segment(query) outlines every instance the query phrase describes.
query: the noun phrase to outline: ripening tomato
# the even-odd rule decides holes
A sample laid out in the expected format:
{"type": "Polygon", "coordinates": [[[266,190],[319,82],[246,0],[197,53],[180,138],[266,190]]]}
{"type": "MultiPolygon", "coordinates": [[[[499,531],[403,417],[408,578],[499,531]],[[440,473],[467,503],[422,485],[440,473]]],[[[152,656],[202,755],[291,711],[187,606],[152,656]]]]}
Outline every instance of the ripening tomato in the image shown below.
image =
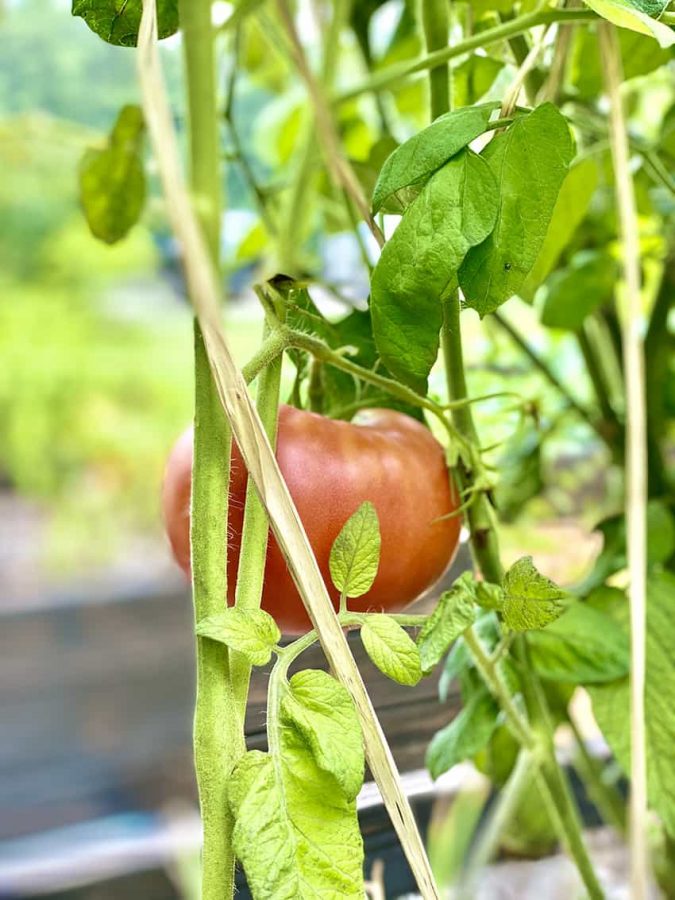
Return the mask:
{"type": "MultiPolygon", "coordinates": [[[[351,610],[400,611],[439,579],[452,559],[459,541],[460,517],[441,518],[457,510],[458,498],[445,462],[443,448],[421,423],[401,413],[385,409],[363,410],[352,422],[338,421],[287,406],[280,406],[276,456],[304,526],[336,609],[339,600],[329,576],[329,555],[334,540],[349,517],[366,499],[374,504],[381,526],[381,554],[378,574],[369,593],[348,602],[351,610]]],[[[182,435],[171,452],[166,470],[162,500],[166,528],[175,558],[187,574],[190,567],[189,530],[189,507],[192,455],[192,428],[182,435]]],[[[300,633],[312,626],[277,543],[270,537],[266,564],[262,604],[285,633],[300,633]]],[[[247,475],[236,444],[232,453],[229,517],[228,595],[232,603],[240,549],[247,475]]]]}

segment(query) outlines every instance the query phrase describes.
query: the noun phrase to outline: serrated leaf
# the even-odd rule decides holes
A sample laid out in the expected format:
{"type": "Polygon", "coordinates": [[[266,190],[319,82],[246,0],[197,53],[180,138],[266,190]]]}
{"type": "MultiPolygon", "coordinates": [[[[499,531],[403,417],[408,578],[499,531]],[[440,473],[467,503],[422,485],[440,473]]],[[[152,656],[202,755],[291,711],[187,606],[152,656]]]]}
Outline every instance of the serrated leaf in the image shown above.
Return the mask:
{"type": "Polygon", "coordinates": [[[331,577],[336,588],[347,597],[360,597],[371,588],[377,574],[379,564],[381,545],[381,538],[377,513],[373,504],[366,500],[346,522],[333,544],[330,555],[329,564],[331,577]]]}
{"type": "MultiPolygon", "coordinates": [[[[452,157],[485,131],[491,114],[498,104],[491,103],[482,105],[456,109],[438,118],[430,125],[399,146],[385,161],[373,192],[372,207],[374,214],[385,206],[388,199],[404,189],[421,185],[452,157]]],[[[397,201],[393,211],[401,212],[402,204],[397,201]]]]}
{"type": "Polygon", "coordinates": [[[451,723],[434,735],[426,753],[426,763],[431,775],[435,779],[458,763],[475,755],[487,745],[497,725],[499,710],[495,702],[487,692],[481,691],[473,696],[451,723]]]}
{"type": "Polygon", "coordinates": [[[482,155],[489,164],[497,180],[499,203],[495,228],[483,242],[469,251],[459,270],[459,283],[467,305],[483,316],[493,311],[518,291],[534,265],[545,239],[560,189],[574,152],[572,139],[566,120],[552,104],[545,103],[526,115],[518,118],[505,133],[498,135],[487,145],[482,155]]]}
{"type": "Polygon", "coordinates": [[[139,106],[128,105],[122,108],[109,137],[107,147],[103,149],[88,149],[83,156],[79,170],[80,200],[91,232],[109,245],[121,240],[138,220],[144,204],[146,191],[145,178],[141,153],[144,125],[143,115],[139,106]]]}
{"type": "MultiPolygon", "coordinates": [[[[72,0],[71,15],[82,17],[90,29],[110,44],[131,47],[136,47],[142,11],[142,0],[72,0]]],[[[158,37],[162,39],[174,34],[178,29],[178,0],[157,0],[158,37]]]]}
{"type": "Polygon", "coordinates": [[[564,250],[571,241],[588,210],[599,179],[599,171],[597,161],[591,157],[578,161],[570,167],[564,179],[557,198],[547,233],[533,267],[518,291],[520,297],[529,302],[533,300],[537,290],[555,266],[564,250]]]}
{"type": "Polygon", "coordinates": [[[392,617],[382,614],[370,614],[361,629],[361,639],[369,657],[376,667],[385,675],[400,684],[412,686],[418,683],[422,676],[422,672],[418,648],[404,629],[392,617]]]}
{"type": "Polygon", "coordinates": [[[355,801],[347,798],[332,775],[320,768],[297,730],[292,727],[282,727],[278,759],[258,751],[247,752],[235,769],[229,783],[228,802],[234,818],[233,845],[236,855],[243,865],[251,892],[255,900],[315,900],[319,897],[363,898],[363,845],[358,824],[355,801]]]}
{"type": "Polygon", "coordinates": [[[394,375],[420,393],[426,393],[427,377],[437,357],[442,314],[441,299],[455,287],[457,270],[469,248],[483,241],[493,228],[497,209],[496,185],[490,168],[480,156],[463,149],[430,178],[419,197],[411,204],[394,234],[384,247],[372,276],[370,304],[374,337],[382,359],[394,375]]]}
{"type": "Polygon", "coordinates": [[[579,330],[588,316],[613,296],[614,287],[618,274],[617,264],[607,252],[595,251],[580,255],[575,259],[570,267],[553,275],[547,285],[546,294],[541,314],[541,321],[546,327],[559,328],[574,331],[579,330]]]}
{"type": "Polygon", "coordinates": [[[197,635],[217,641],[244,655],[252,665],[264,665],[270,660],[273,649],[280,639],[281,635],[274,619],[265,610],[245,610],[234,607],[230,607],[219,614],[201,619],[196,628],[197,635]]]}
{"type": "Polygon", "coordinates": [[[473,596],[467,585],[467,577],[471,580],[471,574],[467,573],[458,579],[450,590],[444,592],[439,599],[436,607],[423,626],[418,636],[417,642],[422,670],[426,675],[432,670],[445,654],[453,641],[460,635],[474,622],[476,615],[473,596]]]}
{"type": "Polygon", "coordinates": [[[364,776],[364,752],[363,739],[358,717],[352,698],[343,686],[326,672],[319,670],[303,670],[290,678],[289,688],[282,700],[281,708],[282,720],[293,725],[302,736],[319,768],[333,775],[348,799],[355,799],[362,785],[364,776]]]}
{"type": "Polygon", "coordinates": [[[661,14],[666,8],[668,4],[667,0],[584,0],[585,3],[599,15],[618,26],[655,37],[661,47],[671,47],[675,42],[675,34],[669,27],[652,17],[661,14]]]}
{"type": "Polygon", "coordinates": [[[612,681],[627,674],[629,666],[629,645],[626,633],[613,619],[587,604],[576,602],[561,617],[540,631],[533,632],[528,639],[532,662],[541,676],[547,679],[576,684],[591,684],[612,681]]]}
{"type": "MultiPolygon", "coordinates": [[[[665,572],[648,578],[647,589],[646,669],[645,708],[648,791],[650,805],[658,813],[671,836],[675,837],[675,717],[673,701],[675,694],[675,667],[673,663],[673,648],[675,644],[675,618],[673,614],[673,599],[675,595],[675,576],[665,572]]],[[[630,771],[630,751],[631,735],[629,709],[630,687],[628,677],[609,684],[588,687],[595,717],[614,755],[626,773],[630,771]]]]}
{"type": "Polygon", "coordinates": [[[539,573],[533,564],[532,558],[528,556],[520,559],[508,570],[504,578],[504,603],[502,611],[504,621],[508,628],[518,632],[542,628],[558,618],[565,611],[569,595],[550,580],[539,573]]]}

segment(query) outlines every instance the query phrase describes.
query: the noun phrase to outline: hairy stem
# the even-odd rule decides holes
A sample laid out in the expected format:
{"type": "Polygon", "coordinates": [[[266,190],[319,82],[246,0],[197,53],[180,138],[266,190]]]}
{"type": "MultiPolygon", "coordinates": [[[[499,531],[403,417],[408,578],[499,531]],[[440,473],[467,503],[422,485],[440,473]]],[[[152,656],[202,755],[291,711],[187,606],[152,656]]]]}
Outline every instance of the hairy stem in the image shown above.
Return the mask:
{"type": "MultiPolygon", "coordinates": [[[[233,825],[226,801],[228,776],[235,759],[244,749],[243,726],[236,713],[231,680],[231,655],[224,645],[197,637],[197,688],[194,725],[194,752],[203,828],[202,875],[202,900],[222,900],[234,894],[234,856],[231,843],[233,825]]],[[[230,447],[231,433],[216,393],[200,327],[195,322],[195,413],[191,524],[191,553],[195,622],[222,610],[227,593],[226,545],[230,447]]],[[[220,155],[217,126],[214,52],[210,0],[181,0],[179,7],[183,34],[188,100],[192,198],[214,266],[218,264],[221,204],[220,155]]]]}

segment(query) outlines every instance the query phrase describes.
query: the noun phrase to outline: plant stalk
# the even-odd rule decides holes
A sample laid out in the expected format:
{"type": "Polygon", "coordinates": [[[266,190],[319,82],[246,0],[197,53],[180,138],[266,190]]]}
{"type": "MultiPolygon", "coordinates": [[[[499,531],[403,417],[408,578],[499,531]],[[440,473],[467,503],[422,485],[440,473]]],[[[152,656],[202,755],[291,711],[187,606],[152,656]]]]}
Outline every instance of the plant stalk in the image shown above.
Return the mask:
{"type": "Polygon", "coordinates": [[[615,186],[622,254],[626,304],[622,321],[625,382],[626,388],[626,492],[625,505],[631,634],[630,708],[631,748],[630,838],[631,896],[635,900],[646,900],[649,892],[649,865],[647,823],[647,778],[645,700],[646,657],[647,481],[647,424],[644,352],[642,332],[640,249],[637,213],[633,181],[629,161],[629,149],[621,89],[623,78],[620,49],[615,28],[607,23],[601,23],[598,30],[604,79],[610,102],[610,143],[615,173],[615,186]]]}
{"type": "MultiPolygon", "coordinates": [[[[202,900],[221,900],[234,895],[234,856],[232,848],[232,822],[226,800],[228,775],[235,759],[244,748],[243,725],[238,722],[232,689],[231,674],[232,656],[224,645],[197,637],[197,685],[194,726],[194,754],[203,828],[202,873],[202,900]]],[[[227,595],[227,517],[231,432],[219,402],[199,324],[195,320],[195,414],[191,517],[191,554],[195,622],[221,611],[227,595]]],[[[218,139],[214,52],[210,0],[181,0],[179,12],[182,26],[188,100],[192,198],[213,265],[218,266],[221,205],[220,152],[218,139]]]]}

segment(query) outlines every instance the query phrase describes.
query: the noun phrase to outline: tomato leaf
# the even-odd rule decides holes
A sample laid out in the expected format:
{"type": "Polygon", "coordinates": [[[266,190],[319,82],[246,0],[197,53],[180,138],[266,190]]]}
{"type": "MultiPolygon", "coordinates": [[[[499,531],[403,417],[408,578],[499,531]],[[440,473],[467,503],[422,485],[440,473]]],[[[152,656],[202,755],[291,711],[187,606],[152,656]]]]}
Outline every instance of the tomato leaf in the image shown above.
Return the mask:
{"type": "Polygon", "coordinates": [[[407,198],[397,199],[396,194],[404,189],[423,185],[426,180],[452,157],[485,131],[491,114],[498,104],[490,103],[484,105],[461,108],[441,116],[430,125],[399,146],[385,161],[373,192],[372,206],[374,214],[384,207],[386,211],[401,212],[412,198],[409,193],[407,198]]]}
{"type": "MultiPolygon", "coordinates": [[[[675,729],[675,711],[672,700],[675,695],[675,668],[673,664],[673,647],[675,643],[675,620],[673,616],[673,598],[675,594],[675,576],[665,572],[649,577],[647,587],[646,673],[645,698],[646,714],[648,791],[650,804],[662,819],[669,833],[675,837],[675,729]]],[[[613,753],[625,772],[630,772],[630,749],[631,739],[629,710],[630,696],[629,681],[627,677],[608,684],[589,687],[595,717],[613,753]]]]}
{"type": "Polygon", "coordinates": [[[282,700],[281,709],[283,720],[293,725],[302,736],[318,767],[333,775],[347,799],[355,799],[363,783],[364,773],[364,751],[362,733],[353,700],[345,688],[326,672],[319,670],[305,670],[295,674],[290,680],[289,688],[282,700]]]}
{"type": "MultiPolygon", "coordinates": [[[[71,14],[83,18],[89,28],[107,42],[111,44],[130,47],[136,47],[142,11],[142,0],[72,0],[71,14]]],[[[158,35],[160,39],[170,36],[178,30],[178,0],[157,0],[158,35]]]]}
{"type": "Polygon", "coordinates": [[[394,234],[384,247],[372,276],[370,301],[374,336],[381,357],[392,373],[420,393],[425,393],[428,374],[438,354],[440,328],[442,316],[441,299],[455,287],[457,270],[469,248],[483,241],[493,228],[497,211],[496,186],[490,167],[483,159],[470,151],[462,150],[432,176],[417,199],[411,204],[394,234]]]}
{"type": "Polygon", "coordinates": [[[228,788],[228,802],[235,820],[233,835],[234,851],[243,865],[252,895],[258,900],[277,900],[283,898],[314,900],[318,897],[347,897],[361,900],[364,895],[363,872],[363,844],[359,829],[355,800],[347,798],[332,775],[318,766],[300,733],[293,727],[281,727],[278,758],[256,750],[246,753],[234,770],[228,788]]]}
{"type": "Polygon", "coordinates": [[[458,763],[475,755],[487,745],[498,723],[499,710],[495,702],[487,692],[483,690],[474,694],[451,723],[435,734],[427,750],[426,763],[431,775],[435,779],[458,763]]]}
{"type": "Polygon", "coordinates": [[[565,610],[569,595],[550,580],[539,573],[533,564],[532,558],[528,556],[520,559],[508,570],[504,578],[504,603],[502,612],[505,624],[514,631],[523,631],[543,628],[561,615],[565,610]]]}
{"type": "Polygon", "coordinates": [[[404,629],[392,617],[382,614],[370,614],[361,629],[361,638],[365,649],[374,665],[385,675],[400,684],[412,686],[418,683],[422,676],[422,672],[418,648],[404,629]]]}
{"type": "Polygon", "coordinates": [[[561,617],[540,631],[533,632],[528,639],[533,664],[543,678],[575,684],[591,684],[612,681],[627,674],[629,665],[629,645],[626,633],[613,619],[585,603],[576,602],[561,617]]]}
{"type": "Polygon", "coordinates": [[[360,597],[371,588],[377,574],[380,559],[381,539],[377,513],[373,504],[366,500],[347,521],[334,542],[330,553],[329,564],[331,577],[336,588],[347,597],[360,597]]]}
{"type": "Polygon", "coordinates": [[[587,213],[599,179],[599,169],[596,160],[589,157],[571,166],[564,179],[557,198],[547,233],[533,267],[518,291],[520,297],[529,302],[533,300],[537,290],[555,266],[563,251],[567,247],[587,213]]]}
{"type": "Polygon", "coordinates": [[[581,254],[573,261],[570,267],[554,274],[548,282],[545,299],[541,314],[541,321],[545,326],[575,331],[580,329],[588,315],[612,297],[618,273],[616,261],[606,252],[593,251],[581,254]]]}
{"type": "Polygon", "coordinates": [[[450,590],[444,592],[439,599],[436,607],[423,626],[417,639],[421,665],[424,674],[430,673],[447,651],[451,643],[475,621],[476,613],[472,592],[467,586],[467,578],[471,580],[471,575],[466,573],[455,582],[450,590]]]}
{"type": "Polygon", "coordinates": [[[121,240],[138,220],[145,201],[146,186],[141,152],[144,127],[143,115],[139,106],[129,105],[122,108],[109,137],[107,147],[103,149],[88,149],[83,156],[79,170],[80,199],[91,233],[110,245],[121,240]]]}
{"type": "Polygon", "coordinates": [[[566,120],[551,103],[545,103],[526,115],[518,118],[505,133],[496,136],[483,151],[483,156],[491,167],[498,183],[498,213],[494,229],[483,242],[469,251],[459,270],[459,282],[467,305],[483,316],[493,311],[518,291],[534,265],[544,242],[559,192],[574,152],[573,143],[566,120]]]}
{"type": "Polygon", "coordinates": [[[217,641],[244,655],[252,665],[264,665],[270,660],[273,649],[280,639],[281,635],[274,619],[265,610],[245,610],[230,606],[220,614],[206,617],[199,622],[196,628],[197,635],[217,641]]]}
{"type": "Polygon", "coordinates": [[[652,17],[661,15],[668,5],[668,0],[584,0],[585,3],[599,15],[618,26],[655,37],[661,47],[671,47],[675,42],[675,34],[669,27],[652,17]]]}

